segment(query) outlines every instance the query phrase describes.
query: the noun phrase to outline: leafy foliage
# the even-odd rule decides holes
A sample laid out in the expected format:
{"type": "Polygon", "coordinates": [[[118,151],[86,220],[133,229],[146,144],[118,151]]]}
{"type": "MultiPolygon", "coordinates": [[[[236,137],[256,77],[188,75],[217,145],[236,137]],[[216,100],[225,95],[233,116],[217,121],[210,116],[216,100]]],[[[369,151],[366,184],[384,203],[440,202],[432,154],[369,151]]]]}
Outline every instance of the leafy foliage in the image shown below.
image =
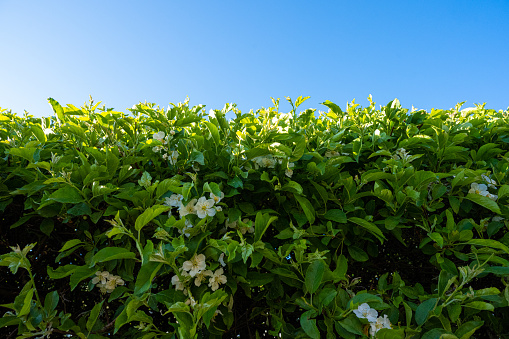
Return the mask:
{"type": "Polygon", "coordinates": [[[80,108],[48,99],[56,115],[46,118],[22,117],[0,109],[0,208],[2,219],[0,265],[9,269],[2,276],[2,307],[7,309],[0,321],[6,337],[47,337],[51,334],[69,334],[82,338],[206,338],[263,337],[302,338],[470,338],[483,333],[497,338],[509,333],[509,233],[509,112],[487,110],[483,105],[461,110],[461,104],[450,110],[412,111],[402,108],[397,99],[377,110],[370,96],[370,107],[363,108],[352,102],[344,110],[330,101],[323,102],[329,112],[308,109],[297,114],[297,109],[307,98],[298,97],[289,113],[279,112],[279,99],[269,108],[243,114],[233,104],[207,113],[202,105],[190,107],[187,101],[164,109],[150,103],[140,103],[124,114],[91,101],[80,108]]]}

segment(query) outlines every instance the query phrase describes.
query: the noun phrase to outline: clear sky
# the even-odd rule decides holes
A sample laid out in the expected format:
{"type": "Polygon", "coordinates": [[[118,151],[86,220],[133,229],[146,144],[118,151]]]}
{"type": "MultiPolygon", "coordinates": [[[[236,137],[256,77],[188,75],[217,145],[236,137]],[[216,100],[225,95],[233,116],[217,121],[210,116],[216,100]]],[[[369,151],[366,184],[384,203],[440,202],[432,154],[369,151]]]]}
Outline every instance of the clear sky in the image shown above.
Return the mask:
{"type": "MultiPolygon", "coordinates": [[[[379,106],[397,97],[406,108],[451,108],[459,101],[467,101],[464,107],[484,102],[492,109],[506,109],[509,105],[509,1],[431,0],[379,1],[354,0],[346,1],[200,1],[196,0],[178,1],[104,1],[0,0],[0,107],[22,114],[24,109],[37,116],[51,116],[52,111],[45,98],[52,97],[64,104],[82,105],[90,96],[117,110],[124,110],[141,101],[154,102],[162,106],[183,101],[189,96],[191,105],[204,104],[209,108],[220,109],[227,102],[235,102],[242,111],[271,106],[271,98],[311,96],[303,107],[327,110],[320,102],[330,100],[343,107],[352,99],[364,106],[368,105],[367,97],[370,93],[379,106]]],[[[289,104],[283,104],[280,110],[289,111],[289,104]]]]}

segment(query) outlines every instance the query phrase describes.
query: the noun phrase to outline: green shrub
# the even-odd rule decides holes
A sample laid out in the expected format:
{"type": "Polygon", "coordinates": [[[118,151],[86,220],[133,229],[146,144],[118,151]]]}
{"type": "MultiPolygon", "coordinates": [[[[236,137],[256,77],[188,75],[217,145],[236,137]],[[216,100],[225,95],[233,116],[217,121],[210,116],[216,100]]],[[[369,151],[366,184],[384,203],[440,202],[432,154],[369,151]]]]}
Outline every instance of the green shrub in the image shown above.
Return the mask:
{"type": "Polygon", "coordinates": [[[127,115],[91,102],[79,108],[49,99],[56,115],[48,118],[20,117],[0,108],[0,196],[2,257],[1,295],[4,311],[0,327],[7,338],[70,336],[82,338],[243,338],[258,337],[303,338],[357,338],[375,335],[379,338],[503,338],[509,331],[509,221],[509,112],[489,110],[482,105],[461,110],[461,103],[451,110],[404,110],[397,99],[377,110],[372,99],[366,109],[352,102],[345,111],[327,100],[328,113],[309,109],[297,114],[297,109],[307,98],[298,97],[290,113],[279,113],[279,99],[273,107],[243,114],[233,104],[207,114],[203,106],[189,107],[187,101],[164,109],[148,103],[135,105],[127,115]]]}

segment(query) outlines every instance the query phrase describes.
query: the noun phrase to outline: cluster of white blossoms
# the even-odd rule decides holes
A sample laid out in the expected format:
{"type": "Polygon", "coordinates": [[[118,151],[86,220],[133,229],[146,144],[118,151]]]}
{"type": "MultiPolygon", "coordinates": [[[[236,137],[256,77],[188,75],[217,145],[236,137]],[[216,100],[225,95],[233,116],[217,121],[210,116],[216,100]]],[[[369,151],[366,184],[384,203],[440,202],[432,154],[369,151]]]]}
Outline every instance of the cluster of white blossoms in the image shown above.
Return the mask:
{"type": "Polygon", "coordinates": [[[225,222],[226,227],[229,228],[238,228],[241,232],[243,234],[250,233],[254,233],[255,231],[252,221],[246,218],[242,220],[242,223],[246,225],[247,226],[244,226],[240,224],[236,220],[232,222],[229,221],[228,217],[225,222]]]}
{"type": "Polygon", "coordinates": [[[52,152],[51,153],[51,164],[56,165],[60,160],[63,156],[64,155],[58,156],[52,152]]]}
{"type": "Polygon", "coordinates": [[[409,159],[411,155],[403,148],[400,148],[396,150],[394,155],[392,157],[393,159],[398,160],[404,160],[404,161],[409,159]]]}
{"type": "Polygon", "coordinates": [[[333,151],[327,150],[329,151],[326,151],[324,155],[326,158],[330,158],[340,156],[340,153],[338,151],[332,150],[333,151]]]}
{"type": "Polygon", "coordinates": [[[204,254],[195,254],[191,259],[184,262],[180,271],[183,277],[188,278],[184,281],[181,281],[178,275],[174,275],[171,280],[172,285],[175,285],[175,289],[184,291],[186,295],[188,290],[185,290],[185,282],[194,278],[194,284],[198,287],[208,279],[208,286],[211,287],[212,291],[216,291],[221,284],[226,284],[227,280],[223,268],[218,268],[214,273],[210,270],[206,270],[206,258],[204,254]]]}
{"type": "Polygon", "coordinates": [[[92,284],[97,284],[97,287],[99,287],[101,293],[112,293],[117,286],[122,286],[126,283],[120,277],[112,274],[107,271],[97,271],[96,276],[91,280],[92,284]]]}
{"type": "Polygon", "coordinates": [[[255,167],[255,169],[264,168],[275,168],[276,163],[282,163],[282,160],[274,158],[274,156],[270,154],[269,155],[261,156],[256,157],[252,159],[254,163],[255,167]]]}
{"type": "Polygon", "coordinates": [[[367,319],[370,323],[370,335],[373,336],[382,328],[392,329],[392,326],[389,320],[387,314],[382,317],[378,317],[378,312],[374,309],[370,307],[367,303],[362,303],[357,309],[353,311],[358,318],[367,319]]]}
{"type": "MultiPolygon", "coordinates": [[[[269,154],[270,155],[263,156],[259,156],[252,159],[254,163],[255,167],[255,169],[264,168],[275,168],[276,164],[280,164],[280,166],[283,162],[283,159],[277,158],[276,159],[273,155],[269,154]]],[[[293,167],[296,165],[292,162],[288,162],[287,168],[285,170],[285,175],[290,178],[292,177],[293,173],[293,167]]],[[[289,157],[288,160],[290,159],[289,157]]]]}
{"type": "Polygon", "coordinates": [[[168,160],[171,165],[175,165],[178,159],[178,151],[174,150],[172,151],[167,148],[168,144],[175,134],[175,131],[171,130],[169,135],[165,136],[165,133],[161,131],[153,134],[153,140],[158,140],[164,145],[157,145],[152,148],[153,152],[158,153],[164,151],[166,152],[162,155],[163,159],[168,160]]]}
{"type": "MultiPolygon", "coordinates": [[[[197,215],[200,219],[204,219],[207,215],[212,217],[218,212],[222,211],[222,207],[214,205],[221,201],[224,197],[224,193],[222,191],[218,197],[211,192],[208,200],[204,195],[198,199],[193,199],[184,206],[182,194],[173,194],[168,198],[167,196],[165,199],[164,205],[178,208],[180,219],[191,214],[197,215]]],[[[187,231],[193,227],[193,225],[190,220],[186,219],[185,222],[185,226],[183,229],[179,229],[179,233],[183,234],[187,237],[191,236],[187,231]]],[[[171,209],[168,214],[171,215],[171,209]]]]}
{"type": "Polygon", "coordinates": [[[201,220],[207,216],[214,216],[218,212],[223,210],[221,206],[214,205],[218,203],[224,198],[224,194],[222,191],[219,197],[210,192],[209,199],[203,196],[198,199],[193,199],[185,205],[183,203],[183,195],[179,194],[173,194],[168,198],[166,196],[164,204],[168,206],[174,207],[178,207],[180,218],[190,214],[196,214],[201,220]]]}
{"type": "Polygon", "coordinates": [[[491,188],[496,189],[496,182],[492,179],[485,175],[482,175],[482,178],[487,184],[472,183],[470,189],[467,193],[475,194],[479,194],[479,195],[487,197],[495,201],[498,199],[498,196],[489,192],[487,187],[491,188]]]}

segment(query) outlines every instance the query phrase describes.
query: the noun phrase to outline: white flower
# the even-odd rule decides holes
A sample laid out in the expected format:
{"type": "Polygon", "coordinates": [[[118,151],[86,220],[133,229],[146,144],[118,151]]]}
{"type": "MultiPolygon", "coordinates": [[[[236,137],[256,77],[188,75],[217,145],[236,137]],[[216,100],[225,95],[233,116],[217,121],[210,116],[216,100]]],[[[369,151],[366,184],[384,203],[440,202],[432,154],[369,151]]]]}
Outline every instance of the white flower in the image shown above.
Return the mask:
{"type": "Polygon", "coordinates": [[[184,290],[184,283],[179,279],[178,275],[174,275],[171,280],[172,285],[175,285],[175,289],[178,290],[184,290]]]}
{"type": "Polygon", "coordinates": [[[266,156],[261,159],[261,163],[263,166],[261,167],[273,168],[275,167],[276,161],[271,155],[267,156],[266,156]]]}
{"type": "Polygon", "coordinates": [[[178,155],[178,151],[174,150],[175,151],[171,151],[168,155],[168,159],[171,165],[175,165],[177,163],[178,155]]]}
{"type": "Polygon", "coordinates": [[[391,329],[392,327],[387,315],[384,315],[384,317],[379,317],[374,321],[370,323],[371,328],[370,329],[370,335],[373,336],[381,329],[384,328],[391,329]]]}
{"type": "Polygon", "coordinates": [[[497,197],[499,196],[489,193],[485,196],[493,200],[494,201],[495,201],[499,198],[497,197]]]}
{"type": "Polygon", "coordinates": [[[204,197],[200,197],[195,207],[197,216],[202,219],[206,217],[207,215],[212,216],[216,215],[216,210],[214,207],[214,200],[212,199],[207,199],[204,197]]]}
{"type": "Polygon", "coordinates": [[[156,153],[161,151],[163,148],[162,146],[158,145],[159,146],[154,146],[152,149],[152,151],[156,153]]]}
{"type": "Polygon", "coordinates": [[[217,212],[221,212],[222,211],[222,207],[220,206],[214,206],[214,207],[216,211],[217,212]]]}
{"type": "Polygon", "coordinates": [[[120,276],[112,276],[111,279],[111,281],[114,281],[116,285],[121,286],[123,286],[125,283],[123,279],[122,280],[120,276]]]}
{"type": "Polygon", "coordinates": [[[194,214],[196,213],[195,204],[197,200],[196,199],[192,199],[188,204],[184,206],[181,201],[179,208],[179,214],[181,218],[189,214],[194,214]]]}
{"type": "Polygon", "coordinates": [[[504,220],[504,218],[500,216],[494,216],[492,219],[492,221],[496,222],[500,222],[504,220]]]}
{"type": "Polygon", "coordinates": [[[147,188],[151,186],[151,182],[152,178],[149,173],[145,171],[142,176],[141,179],[138,180],[139,185],[144,187],[147,188]]]}
{"type": "Polygon", "coordinates": [[[169,206],[175,207],[179,207],[183,199],[183,195],[181,194],[173,194],[168,198],[167,196],[165,199],[164,205],[169,206]]]}
{"type": "Polygon", "coordinates": [[[296,165],[293,163],[288,163],[288,167],[285,171],[285,175],[289,177],[290,178],[291,178],[293,174],[293,170],[292,168],[296,165]]]}
{"type": "Polygon", "coordinates": [[[205,270],[196,274],[194,284],[195,282],[195,286],[199,287],[204,280],[205,280],[207,276],[212,276],[213,272],[209,270],[205,270]]]}
{"type": "Polygon", "coordinates": [[[487,186],[484,184],[473,183],[472,182],[471,187],[468,193],[474,194],[478,194],[483,196],[487,196],[489,193],[487,190],[487,186]]]}
{"type": "Polygon", "coordinates": [[[211,287],[212,291],[216,291],[219,287],[220,284],[224,284],[227,282],[227,278],[222,274],[224,273],[223,268],[218,268],[209,279],[209,283],[208,286],[211,287]]]}
{"type": "Polygon", "coordinates": [[[485,175],[483,175],[481,176],[484,181],[488,184],[488,187],[492,188],[496,188],[497,182],[485,175]]]}
{"type": "Polygon", "coordinates": [[[240,230],[242,234],[245,234],[246,232],[250,233],[254,233],[255,230],[254,229],[252,221],[250,221],[250,220],[246,218],[242,220],[243,223],[247,225],[248,226],[244,226],[240,227],[240,230]]]}
{"type": "Polygon", "coordinates": [[[63,156],[58,156],[52,152],[51,153],[51,163],[53,164],[57,164],[63,156]]]}
{"type": "Polygon", "coordinates": [[[332,150],[334,151],[326,151],[324,155],[327,158],[335,157],[340,155],[339,152],[332,150]]]}
{"type": "Polygon", "coordinates": [[[374,309],[370,308],[370,306],[366,303],[362,303],[357,309],[353,311],[358,318],[364,318],[368,320],[370,322],[374,322],[377,320],[378,312],[374,309]]]}
{"type": "Polygon", "coordinates": [[[224,260],[225,253],[221,253],[221,254],[218,259],[219,262],[223,267],[227,265],[225,263],[224,260]]]}
{"type": "Polygon", "coordinates": [[[175,134],[175,131],[173,130],[172,130],[168,133],[172,136],[176,135],[175,134]]]}
{"type": "Polygon", "coordinates": [[[190,276],[193,277],[197,275],[198,273],[206,268],[206,264],[205,262],[206,258],[205,255],[201,254],[196,254],[189,260],[184,262],[182,267],[184,271],[188,271],[190,276]]]}
{"type": "Polygon", "coordinates": [[[186,237],[190,237],[190,233],[186,232],[193,227],[193,224],[189,221],[191,220],[186,219],[185,222],[185,226],[182,230],[178,229],[178,231],[180,234],[184,234],[186,237]]]}
{"type": "Polygon", "coordinates": [[[221,196],[216,196],[212,193],[210,193],[210,199],[211,199],[216,203],[220,202],[224,197],[224,193],[222,191],[220,195],[221,196]]]}
{"type": "Polygon", "coordinates": [[[195,306],[197,302],[195,300],[191,295],[189,298],[190,299],[187,299],[185,303],[187,305],[191,305],[189,306],[193,307],[195,306]]]}
{"type": "Polygon", "coordinates": [[[237,221],[229,222],[229,218],[227,218],[225,222],[226,227],[232,228],[236,228],[237,224],[237,221]]]}
{"type": "Polygon", "coordinates": [[[253,160],[255,164],[255,168],[257,169],[261,167],[274,168],[277,162],[272,155],[268,154],[270,155],[264,156],[260,156],[253,158],[253,160]]]}
{"type": "Polygon", "coordinates": [[[100,282],[103,284],[107,284],[105,283],[109,280],[110,274],[110,273],[106,271],[100,272],[102,271],[98,271],[95,273],[96,275],[97,276],[92,279],[92,281],[93,284],[98,284],[96,283],[100,282]]]}
{"type": "Polygon", "coordinates": [[[100,290],[101,293],[112,293],[117,285],[121,286],[125,284],[125,283],[120,276],[116,276],[106,271],[97,271],[96,276],[91,280],[92,284],[97,284],[97,286],[100,290]]]}
{"type": "Polygon", "coordinates": [[[153,134],[153,139],[157,140],[163,143],[164,143],[164,141],[165,133],[163,131],[159,131],[159,132],[153,134]]]}

